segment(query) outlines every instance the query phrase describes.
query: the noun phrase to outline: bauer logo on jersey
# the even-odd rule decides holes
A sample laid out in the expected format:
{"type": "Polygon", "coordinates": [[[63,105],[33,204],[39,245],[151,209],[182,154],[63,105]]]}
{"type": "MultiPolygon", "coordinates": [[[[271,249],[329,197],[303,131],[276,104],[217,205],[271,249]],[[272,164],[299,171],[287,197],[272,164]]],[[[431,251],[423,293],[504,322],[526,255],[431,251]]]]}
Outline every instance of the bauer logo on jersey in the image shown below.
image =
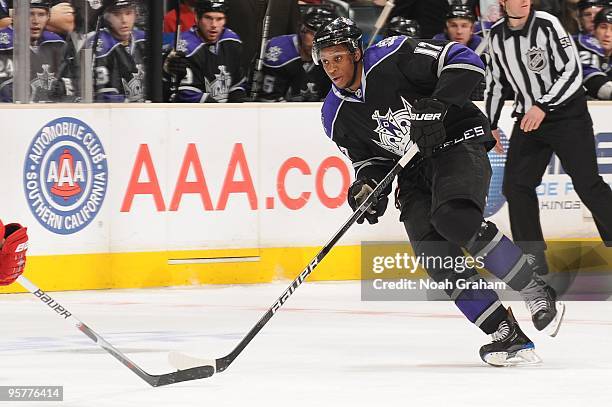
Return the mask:
{"type": "Polygon", "coordinates": [[[539,48],[533,47],[527,51],[528,65],[529,69],[533,71],[538,73],[544,69],[548,65],[546,60],[544,51],[539,48]]]}
{"type": "Polygon", "coordinates": [[[372,119],[376,120],[378,126],[373,130],[379,135],[380,141],[372,140],[381,147],[399,156],[403,156],[406,152],[409,146],[410,138],[410,118],[412,114],[412,107],[402,96],[402,101],[404,105],[404,109],[400,109],[394,112],[389,109],[383,117],[377,109],[372,116],[372,119]]]}
{"type": "Polygon", "coordinates": [[[100,210],[106,194],[108,182],[107,158],[100,139],[88,125],[75,118],[64,117],[49,122],[36,134],[27,152],[24,167],[24,188],[27,202],[34,217],[47,229],[51,232],[64,235],[76,233],[91,223],[100,210]]]}

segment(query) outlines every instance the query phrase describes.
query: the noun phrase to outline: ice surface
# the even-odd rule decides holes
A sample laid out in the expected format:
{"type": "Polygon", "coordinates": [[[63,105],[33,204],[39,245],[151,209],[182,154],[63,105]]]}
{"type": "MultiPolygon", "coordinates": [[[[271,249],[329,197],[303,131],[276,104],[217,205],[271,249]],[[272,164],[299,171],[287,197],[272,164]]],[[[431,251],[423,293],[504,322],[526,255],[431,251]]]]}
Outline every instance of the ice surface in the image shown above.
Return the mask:
{"type": "MultiPolygon", "coordinates": [[[[64,403],[1,403],[17,407],[51,405],[92,407],[155,406],[189,407],[194,406],[419,406],[612,406],[612,302],[568,302],[565,322],[555,339],[535,331],[523,303],[511,304],[524,330],[536,343],[536,350],[545,362],[538,367],[494,368],[481,363],[477,349],[489,339],[461,316],[451,302],[361,302],[359,282],[304,284],[227,370],[207,379],[153,389],[65,321],[61,320],[30,294],[0,295],[0,385],[64,385],[64,403]]],[[[165,373],[172,370],[167,361],[168,351],[175,350],[206,358],[221,357],[229,352],[282,292],[287,282],[245,286],[226,286],[52,293],[53,297],[150,373],[165,373]]]]}

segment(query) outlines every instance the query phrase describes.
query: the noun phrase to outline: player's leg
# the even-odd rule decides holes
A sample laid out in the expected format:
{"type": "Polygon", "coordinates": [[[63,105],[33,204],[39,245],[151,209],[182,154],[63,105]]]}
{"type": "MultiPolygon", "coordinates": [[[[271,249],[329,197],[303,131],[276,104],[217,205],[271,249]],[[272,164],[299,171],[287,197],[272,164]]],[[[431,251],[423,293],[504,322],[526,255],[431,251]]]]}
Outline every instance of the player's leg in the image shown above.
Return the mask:
{"type": "Polygon", "coordinates": [[[531,313],[534,324],[539,331],[545,329],[550,335],[557,335],[564,309],[562,304],[557,305],[555,291],[536,275],[524,252],[507,237],[491,222],[484,220],[483,215],[491,171],[486,152],[483,146],[478,144],[462,144],[440,153],[432,158],[433,165],[432,180],[433,189],[431,222],[438,232],[447,240],[467,249],[471,255],[483,262],[486,269],[506,283],[511,288],[521,293],[524,298],[531,313]]]}
{"type": "MultiPolygon", "coordinates": [[[[481,357],[485,362],[495,365],[503,365],[521,363],[531,363],[539,361],[532,342],[520,329],[511,315],[500,302],[497,294],[494,290],[469,288],[461,289],[455,284],[459,278],[469,281],[477,281],[481,278],[473,268],[460,273],[444,265],[432,263],[426,270],[431,278],[436,282],[449,281],[452,288],[445,290],[447,294],[465,316],[484,332],[497,338],[494,342],[481,348],[481,357]]],[[[431,212],[431,198],[430,185],[424,185],[428,175],[423,173],[413,173],[411,177],[404,174],[400,179],[400,186],[397,200],[400,205],[401,217],[416,255],[443,258],[448,256],[457,260],[465,255],[459,246],[446,240],[438,233],[430,222],[431,212]]]]}
{"type": "Polygon", "coordinates": [[[503,186],[503,193],[507,200],[512,234],[515,243],[522,248],[524,252],[528,253],[537,273],[542,275],[548,272],[544,252],[546,248],[540,221],[539,202],[535,189],[540,185],[544,172],[550,161],[552,154],[552,148],[538,136],[524,133],[516,123],[514,127],[510,140],[505,167],[503,186]]]}
{"type": "Polygon", "coordinates": [[[555,152],[558,156],[565,171],[571,177],[576,193],[591,212],[601,237],[607,246],[612,246],[612,190],[599,174],[592,123],[588,114],[581,120],[563,122],[563,129],[550,136],[551,143],[555,152]]]}

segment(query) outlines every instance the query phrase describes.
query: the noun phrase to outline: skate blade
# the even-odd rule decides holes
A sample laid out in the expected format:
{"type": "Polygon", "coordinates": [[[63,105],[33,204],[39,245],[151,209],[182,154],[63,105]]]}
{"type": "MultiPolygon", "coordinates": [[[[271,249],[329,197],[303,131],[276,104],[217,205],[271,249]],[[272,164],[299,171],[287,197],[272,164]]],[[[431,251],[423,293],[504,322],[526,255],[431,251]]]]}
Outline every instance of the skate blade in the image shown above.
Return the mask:
{"type": "Polygon", "coordinates": [[[564,317],[565,311],[565,304],[561,302],[556,303],[557,312],[554,319],[543,329],[544,333],[545,333],[552,337],[556,336],[561,326],[564,317]]]}
{"type": "Polygon", "coordinates": [[[517,366],[521,366],[536,365],[542,363],[542,359],[536,354],[534,348],[528,348],[517,351],[514,355],[504,352],[496,352],[488,354],[484,357],[484,361],[489,364],[496,367],[517,366]]]}

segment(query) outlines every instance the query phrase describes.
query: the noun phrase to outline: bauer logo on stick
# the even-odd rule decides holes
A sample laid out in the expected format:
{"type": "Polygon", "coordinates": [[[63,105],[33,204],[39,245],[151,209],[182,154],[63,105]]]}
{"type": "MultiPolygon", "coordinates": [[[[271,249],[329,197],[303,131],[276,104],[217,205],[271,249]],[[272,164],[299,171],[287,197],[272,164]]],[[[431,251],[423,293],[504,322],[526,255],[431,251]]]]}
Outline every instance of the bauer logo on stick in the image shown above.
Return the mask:
{"type": "Polygon", "coordinates": [[[86,123],[74,118],[64,117],[49,122],[36,134],[27,152],[24,167],[24,188],[27,201],[33,215],[45,228],[54,233],[64,235],[76,233],[89,225],[100,211],[107,191],[108,177],[107,157],[99,137],[86,123]]]}

